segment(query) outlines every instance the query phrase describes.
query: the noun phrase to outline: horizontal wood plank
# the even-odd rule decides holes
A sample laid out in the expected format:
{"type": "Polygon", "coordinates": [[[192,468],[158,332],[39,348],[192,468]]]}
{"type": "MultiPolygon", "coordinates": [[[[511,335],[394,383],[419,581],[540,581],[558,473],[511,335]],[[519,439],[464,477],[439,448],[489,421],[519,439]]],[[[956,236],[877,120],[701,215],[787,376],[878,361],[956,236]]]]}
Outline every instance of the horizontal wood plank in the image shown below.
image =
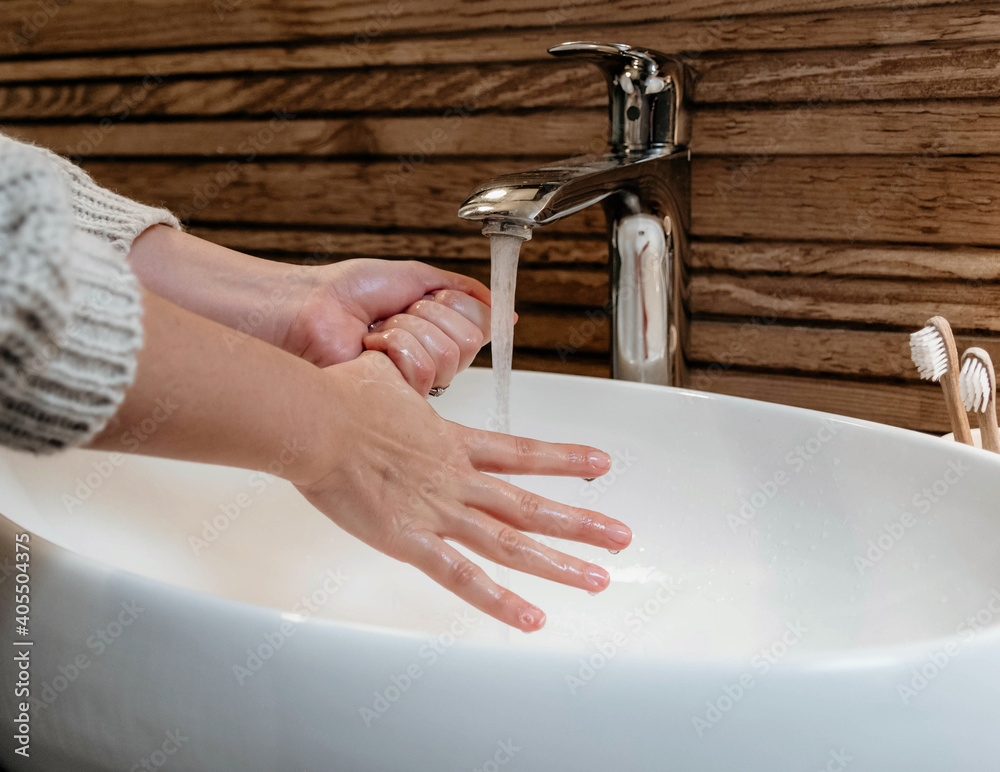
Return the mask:
{"type": "Polygon", "coordinates": [[[441,116],[368,116],[344,119],[284,118],[277,116],[260,119],[153,122],[106,121],[92,120],[80,123],[40,125],[13,124],[4,130],[11,136],[40,144],[70,157],[109,156],[119,157],[172,156],[233,157],[238,158],[295,156],[364,156],[415,157],[458,155],[555,157],[605,152],[607,145],[607,110],[589,110],[554,111],[531,115],[469,115],[458,118],[441,116]]]}
{"type": "MultiPolygon", "coordinates": [[[[579,355],[571,356],[562,359],[553,355],[529,350],[515,349],[513,356],[513,367],[520,370],[539,371],[559,373],[592,377],[610,378],[610,360],[606,357],[599,357],[579,355]]],[[[474,365],[482,367],[491,367],[490,351],[483,351],[475,358],[474,365]]]]}
{"type": "Polygon", "coordinates": [[[517,347],[551,351],[555,359],[566,360],[582,353],[606,354],[610,347],[610,324],[607,315],[597,310],[571,312],[541,308],[522,308],[519,304],[518,309],[519,318],[514,331],[514,342],[517,347]]]}
{"type": "MultiPolygon", "coordinates": [[[[543,28],[559,34],[559,28],[684,19],[721,19],[771,13],[808,12],[867,7],[867,0],[663,0],[652,7],[642,0],[579,0],[558,4],[536,0],[510,0],[498,6],[467,0],[444,4],[430,0],[386,0],[377,4],[347,0],[335,3],[277,3],[267,0],[144,0],[140,3],[123,3],[118,0],[89,0],[84,4],[53,3],[49,12],[35,0],[7,0],[0,22],[0,55],[77,52],[305,41],[327,38],[351,41],[395,36],[432,29],[441,33],[520,28],[543,28]]],[[[907,0],[906,9],[942,4],[940,0],[907,0]]]]}
{"type": "Polygon", "coordinates": [[[977,286],[967,283],[894,281],[896,280],[784,276],[738,276],[723,274],[697,274],[692,277],[690,287],[690,305],[693,314],[741,316],[753,318],[766,324],[779,319],[843,322],[872,325],[891,325],[906,329],[919,329],[930,316],[944,315],[956,330],[1000,332],[1000,283],[988,283],[977,286]]]}
{"type": "MultiPolygon", "coordinates": [[[[715,362],[728,367],[755,368],[776,371],[794,371],[806,373],[874,377],[917,381],[921,379],[910,358],[909,331],[874,331],[847,329],[834,329],[776,324],[754,324],[736,321],[708,321],[695,319],[690,326],[689,358],[693,362],[707,364],[715,362]]],[[[1000,362],[1000,337],[957,335],[956,342],[960,352],[971,346],[978,346],[987,350],[993,358],[1000,362]]]]}
{"type": "Polygon", "coordinates": [[[901,246],[874,244],[828,244],[812,242],[737,241],[715,241],[695,238],[690,245],[690,266],[698,271],[760,272],[807,276],[904,278],[935,280],[966,280],[976,285],[982,282],[1000,280],[1000,253],[999,249],[953,246],[935,247],[901,246]]]}
{"type": "MultiPolygon", "coordinates": [[[[458,219],[457,208],[478,183],[512,169],[509,162],[469,161],[459,162],[429,162],[406,167],[397,162],[358,163],[348,162],[315,163],[293,162],[124,162],[94,161],[85,165],[99,183],[145,202],[167,206],[180,217],[201,223],[244,223],[365,228],[442,228],[469,233],[478,231],[477,224],[458,219]]],[[[548,228],[555,232],[604,233],[605,225],[602,209],[593,207],[548,228]]]]}
{"type": "MultiPolygon", "coordinates": [[[[516,299],[518,303],[533,303],[566,306],[602,306],[609,301],[608,278],[605,270],[563,270],[552,267],[525,266],[518,269],[516,299]]],[[[429,264],[471,276],[488,286],[490,282],[490,266],[483,263],[466,263],[454,264],[428,259],[429,264]]],[[[599,350],[607,350],[605,346],[599,350]]]]}
{"type": "Polygon", "coordinates": [[[740,371],[733,369],[718,369],[692,368],[690,378],[692,387],[701,390],[821,411],[921,431],[950,432],[940,387],[923,384],[893,384],[740,371]]]}
{"type": "Polygon", "coordinates": [[[842,104],[811,104],[788,107],[726,107],[698,110],[694,112],[692,150],[699,155],[758,155],[819,154],[874,155],[934,153],[940,155],[995,154],[1000,133],[1000,103],[996,100],[942,100],[931,101],[842,104]]]}
{"type": "Polygon", "coordinates": [[[151,74],[139,80],[108,82],[89,81],[0,86],[0,112],[6,121],[51,118],[109,117],[116,123],[132,117],[250,115],[272,117],[277,110],[281,114],[352,113],[376,111],[412,111],[437,112],[456,123],[476,111],[533,107],[600,107],[607,103],[606,85],[588,65],[553,61],[539,63],[470,65],[455,67],[413,68],[372,68],[314,73],[232,76],[204,79],[176,78],[163,71],[151,74]]]}
{"type": "MultiPolygon", "coordinates": [[[[400,258],[433,260],[488,262],[490,258],[488,240],[479,234],[454,234],[417,231],[404,232],[324,231],[293,229],[249,229],[197,226],[190,229],[194,235],[236,250],[252,254],[275,255],[319,262],[349,257],[400,258]]],[[[523,265],[607,264],[607,247],[603,238],[552,238],[548,233],[540,232],[522,245],[519,263],[523,265]]]]}
{"type": "Polygon", "coordinates": [[[692,184],[692,232],[697,235],[766,239],[965,244],[986,246],[1000,244],[1000,156],[977,158],[926,157],[836,157],[694,158],[692,184]]]}
{"type": "Polygon", "coordinates": [[[966,98],[994,98],[1000,95],[1000,47],[990,43],[981,44],[900,46],[722,55],[700,59],[696,98],[699,103],[750,103],[903,100],[966,98]]]}

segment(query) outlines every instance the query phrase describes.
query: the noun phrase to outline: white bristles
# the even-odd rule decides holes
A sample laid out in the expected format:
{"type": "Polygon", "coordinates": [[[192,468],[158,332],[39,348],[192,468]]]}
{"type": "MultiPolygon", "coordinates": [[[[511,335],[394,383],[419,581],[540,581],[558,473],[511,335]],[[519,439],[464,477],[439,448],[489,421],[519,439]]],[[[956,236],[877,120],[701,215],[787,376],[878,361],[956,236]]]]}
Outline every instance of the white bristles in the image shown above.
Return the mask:
{"type": "Polygon", "coordinates": [[[937,382],[947,373],[947,355],[945,343],[939,331],[932,326],[927,326],[910,335],[911,357],[922,378],[937,382]]]}
{"type": "Polygon", "coordinates": [[[987,370],[982,361],[974,356],[968,356],[964,362],[959,375],[959,387],[961,398],[967,411],[978,412],[985,412],[991,396],[990,379],[987,370]]]}

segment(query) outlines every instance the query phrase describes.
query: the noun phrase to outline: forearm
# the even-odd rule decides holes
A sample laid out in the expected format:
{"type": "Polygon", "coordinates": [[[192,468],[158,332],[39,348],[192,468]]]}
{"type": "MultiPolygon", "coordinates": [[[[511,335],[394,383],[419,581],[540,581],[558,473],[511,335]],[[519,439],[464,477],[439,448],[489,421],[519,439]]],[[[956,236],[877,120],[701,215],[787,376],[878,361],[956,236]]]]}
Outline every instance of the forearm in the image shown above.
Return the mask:
{"type": "Polygon", "coordinates": [[[233,350],[227,343],[228,330],[218,324],[183,309],[147,291],[143,295],[145,342],[139,356],[136,379],[116,415],[90,446],[97,448],[233,466],[276,473],[297,483],[309,483],[328,470],[335,434],[331,376],[306,362],[260,341],[249,339],[233,350]]]}
{"type": "Polygon", "coordinates": [[[276,263],[244,254],[164,226],[155,226],[143,233],[132,245],[129,262],[145,288],[189,311],[275,345],[281,345],[289,323],[286,312],[293,295],[308,278],[308,269],[300,266],[276,263]]]}

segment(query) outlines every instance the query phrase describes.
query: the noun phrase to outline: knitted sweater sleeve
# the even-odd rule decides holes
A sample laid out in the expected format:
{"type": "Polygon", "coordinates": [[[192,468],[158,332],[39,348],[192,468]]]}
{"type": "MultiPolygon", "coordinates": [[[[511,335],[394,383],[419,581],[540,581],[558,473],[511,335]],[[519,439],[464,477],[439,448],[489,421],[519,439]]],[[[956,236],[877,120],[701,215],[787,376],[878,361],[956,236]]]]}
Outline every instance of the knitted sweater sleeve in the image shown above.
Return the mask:
{"type": "Polygon", "coordinates": [[[117,410],[135,374],[137,353],[142,343],[140,288],[125,259],[134,238],[156,222],[180,227],[168,211],[147,207],[99,187],[83,170],[45,150],[0,136],[0,444],[42,454],[86,443],[98,433],[117,410]]]}

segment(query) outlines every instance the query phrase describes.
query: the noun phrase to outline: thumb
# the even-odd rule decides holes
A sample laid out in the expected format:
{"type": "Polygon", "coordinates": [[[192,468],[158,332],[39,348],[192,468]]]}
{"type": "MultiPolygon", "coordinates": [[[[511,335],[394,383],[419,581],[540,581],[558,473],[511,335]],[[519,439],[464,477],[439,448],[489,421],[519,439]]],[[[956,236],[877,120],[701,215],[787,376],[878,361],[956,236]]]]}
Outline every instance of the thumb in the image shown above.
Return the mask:
{"type": "Polygon", "coordinates": [[[446,289],[458,290],[467,294],[489,306],[491,302],[491,294],[489,288],[479,281],[471,277],[458,273],[441,269],[416,261],[411,261],[407,267],[410,273],[410,279],[421,286],[424,294],[437,290],[446,289]]]}

